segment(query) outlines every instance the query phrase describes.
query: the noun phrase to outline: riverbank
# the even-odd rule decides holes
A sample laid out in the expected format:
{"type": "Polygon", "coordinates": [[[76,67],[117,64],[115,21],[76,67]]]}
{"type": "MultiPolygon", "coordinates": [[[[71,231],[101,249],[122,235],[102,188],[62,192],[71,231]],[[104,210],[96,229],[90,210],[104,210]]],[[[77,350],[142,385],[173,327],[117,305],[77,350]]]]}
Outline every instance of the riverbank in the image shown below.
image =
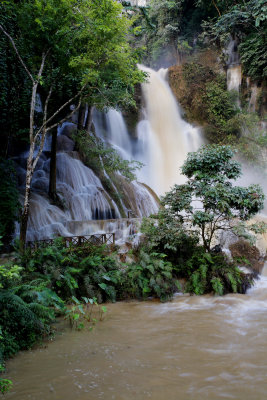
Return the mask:
{"type": "Polygon", "coordinates": [[[135,302],[121,302],[108,305],[108,312],[104,321],[98,324],[92,332],[84,330],[79,332],[70,330],[66,327],[49,345],[33,351],[23,352],[13,359],[8,361],[6,376],[14,381],[14,388],[6,395],[6,399],[19,400],[52,399],[79,400],[90,399],[141,400],[146,399],[161,400],[166,397],[171,400],[216,399],[225,398],[250,400],[254,399],[261,400],[265,399],[267,387],[266,380],[266,333],[267,329],[266,300],[267,278],[262,276],[247,295],[231,294],[222,297],[178,295],[172,302],[162,303],[157,301],[135,302]]]}

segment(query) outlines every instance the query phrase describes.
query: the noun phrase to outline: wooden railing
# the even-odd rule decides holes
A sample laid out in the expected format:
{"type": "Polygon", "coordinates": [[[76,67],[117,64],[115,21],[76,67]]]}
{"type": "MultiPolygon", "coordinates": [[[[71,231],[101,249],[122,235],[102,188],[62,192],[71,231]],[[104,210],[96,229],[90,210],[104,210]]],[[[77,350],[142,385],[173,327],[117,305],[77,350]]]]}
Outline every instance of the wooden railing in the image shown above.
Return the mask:
{"type": "MultiPolygon", "coordinates": [[[[107,245],[115,244],[115,233],[106,233],[104,234],[97,234],[82,236],[80,236],[60,237],[66,247],[70,247],[72,245],[76,246],[80,246],[84,244],[91,244],[96,245],[109,244],[107,245]]],[[[54,238],[52,239],[47,239],[35,241],[28,241],[25,246],[32,249],[36,249],[40,247],[50,246],[54,244],[54,242],[59,238],[54,238]]]]}

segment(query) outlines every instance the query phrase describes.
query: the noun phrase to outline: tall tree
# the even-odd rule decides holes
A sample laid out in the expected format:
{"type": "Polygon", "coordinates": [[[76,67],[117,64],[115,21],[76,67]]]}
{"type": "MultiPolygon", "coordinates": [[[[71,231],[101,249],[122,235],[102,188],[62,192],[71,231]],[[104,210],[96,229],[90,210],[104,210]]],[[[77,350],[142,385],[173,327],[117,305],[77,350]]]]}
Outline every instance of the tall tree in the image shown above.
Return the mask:
{"type": "Polygon", "coordinates": [[[22,249],[25,245],[29,210],[29,205],[32,176],[39,158],[42,152],[47,133],[69,118],[80,106],[81,102],[90,99],[90,104],[97,103],[103,105],[109,103],[131,102],[134,84],[141,80],[143,75],[136,67],[136,60],[127,42],[127,34],[129,26],[129,22],[123,13],[121,5],[111,0],[23,0],[16,4],[7,1],[3,6],[9,16],[16,14],[16,34],[11,36],[6,28],[7,18],[3,19],[0,29],[9,42],[31,85],[31,92],[29,118],[29,142],[30,146],[27,164],[25,195],[21,221],[20,238],[22,249]],[[41,120],[36,111],[36,93],[40,92],[43,102],[43,111],[41,120]],[[68,112],[69,106],[75,104],[71,112],[68,112]]]}

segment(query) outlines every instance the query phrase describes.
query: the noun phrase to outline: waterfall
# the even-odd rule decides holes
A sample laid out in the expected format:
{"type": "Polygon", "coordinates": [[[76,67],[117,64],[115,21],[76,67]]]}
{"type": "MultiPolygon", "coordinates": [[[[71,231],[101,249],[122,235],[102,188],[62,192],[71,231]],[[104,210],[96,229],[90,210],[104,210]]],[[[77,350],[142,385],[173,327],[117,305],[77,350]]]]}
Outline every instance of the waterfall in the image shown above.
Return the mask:
{"type": "Polygon", "coordinates": [[[238,93],[237,106],[240,107],[240,103],[239,94],[241,86],[242,80],[242,74],[239,55],[238,52],[238,44],[236,39],[232,38],[231,39],[227,48],[228,59],[227,64],[228,65],[227,72],[227,90],[230,91],[232,90],[237,92],[238,93]]]}
{"type": "Polygon", "coordinates": [[[158,195],[162,195],[172,187],[176,183],[181,183],[185,181],[181,175],[179,169],[185,160],[189,151],[195,151],[203,144],[200,129],[192,126],[183,119],[179,107],[167,81],[167,69],[161,69],[157,72],[144,66],[139,67],[148,74],[148,81],[142,85],[142,90],[145,102],[144,117],[137,125],[136,132],[136,138],[131,138],[126,126],[121,112],[111,108],[106,114],[95,110],[93,114],[93,118],[96,135],[113,146],[121,155],[124,159],[141,161],[145,166],[137,173],[138,181],[143,182],[154,190],[158,195]]]}
{"type": "Polygon", "coordinates": [[[227,71],[227,89],[230,90],[228,91],[233,90],[239,93],[241,85],[242,76],[241,71],[241,66],[239,65],[232,65],[234,66],[230,66],[227,71]]]}
{"type": "MultiPolygon", "coordinates": [[[[102,163],[104,177],[109,181],[115,195],[114,199],[105,189],[100,180],[93,171],[82,163],[77,152],[73,151],[74,143],[71,136],[77,129],[75,124],[68,122],[58,130],[57,177],[57,192],[65,209],[51,204],[48,194],[50,162],[49,153],[50,144],[48,139],[46,150],[41,156],[32,180],[32,194],[30,204],[30,215],[28,227],[27,240],[35,240],[53,237],[55,235],[71,236],[105,232],[111,232],[115,229],[120,229],[124,236],[128,233],[136,230],[135,223],[129,224],[129,220],[123,220],[119,208],[126,216],[130,210],[132,216],[139,218],[158,212],[158,200],[153,190],[159,195],[163,194],[170,189],[173,184],[183,182],[179,169],[186,157],[188,151],[195,151],[203,142],[198,128],[192,126],[182,119],[181,112],[172,93],[167,81],[167,70],[162,69],[157,72],[145,67],[141,67],[148,75],[148,81],[142,85],[145,105],[144,112],[144,118],[138,123],[135,137],[130,135],[121,112],[110,108],[106,113],[93,110],[93,122],[96,136],[116,149],[125,160],[140,160],[145,166],[137,173],[138,181],[129,182],[118,173],[116,175],[116,182],[112,182],[102,163]],[[107,221],[104,225],[103,220],[107,221]]],[[[19,180],[22,192],[25,182],[25,171],[27,154],[25,153],[16,159],[19,180]]]]}
{"type": "Polygon", "coordinates": [[[255,83],[251,85],[251,95],[249,101],[248,107],[248,111],[253,112],[255,112],[256,108],[257,100],[257,98],[259,94],[259,89],[257,85],[255,83]]]}
{"type": "MultiPolygon", "coordinates": [[[[101,182],[91,169],[87,167],[80,161],[77,152],[71,152],[69,153],[61,152],[57,154],[57,192],[64,205],[64,211],[56,206],[51,204],[47,196],[49,181],[50,160],[43,154],[34,173],[32,183],[32,192],[30,204],[30,214],[28,226],[27,240],[33,240],[47,238],[51,237],[56,234],[67,236],[72,235],[72,232],[67,230],[64,225],[68,221],[84,221],[102,219],[112,219],[121,217],[120,213],[116,204],[103,187],[101,182]]],[[[18,168],[22,190],[24,186],[24,181],[25,169],[22,169],[26,159],[25,154],[19,160],[21,165],[18,168]]]]}
{"type": "Polygon", "coordinates": [[[140,68],[148,74],[148,82],[141,85],[145,102],[144,119],[137,125],[137,133],[138,137],[137,152],[138,159],[143,162],[146,166],[138,175],[139,179],[143,181],[153,188],[159,196],[167,191],[176,183],[181,183],[185,181],[181,175],[179,169],[185,160],[188,152],[197,150],[203,142],[199,128],[194,127],[182,119],[181,112],[167,81],[167,70],[161,68],[158,72],[140,65],[140,68]]]}
{"type": "Polygon", "coordinates": [[[145,7],[148,5],[150,0],[130,0],[129,2],[132,6],[145,7]]]}

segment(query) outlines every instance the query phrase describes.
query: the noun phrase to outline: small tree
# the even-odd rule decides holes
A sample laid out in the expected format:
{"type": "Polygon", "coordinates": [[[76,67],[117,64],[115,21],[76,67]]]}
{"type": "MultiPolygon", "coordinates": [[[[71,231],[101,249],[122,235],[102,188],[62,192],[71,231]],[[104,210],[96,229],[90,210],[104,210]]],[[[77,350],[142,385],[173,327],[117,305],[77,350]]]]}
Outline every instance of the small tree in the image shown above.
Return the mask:
{"type": "MultiPolygon", "coordinates": [[[[218,231],[232,231],[238,235],[249,238],[249,233],[248,228],[245,223],[263,209],[264,195],[260,185],[251,185],[247,187],[234,186],[232,181],[241,176],[241,166],[237,161],[232,160],[234,153],[230,146],[209,145],[201,148],[198,152],[189,153],[187,159],[182,167],[182,172],[188,179],[187,183],[180,185],[175,185],[171,191],[166,194],[162,201],[169,216],[181,222],[186,229],[190,230],[194,230],[201,236],[206,253],[210,251],[213,239],[215,238],[218,231]],[[233,223],[237,219],[240,223],[233,223]]],[[[258,233],[262,233],[266,228],[264,223],[256,223],[249,226],[249,230],[258,233]]]]}

